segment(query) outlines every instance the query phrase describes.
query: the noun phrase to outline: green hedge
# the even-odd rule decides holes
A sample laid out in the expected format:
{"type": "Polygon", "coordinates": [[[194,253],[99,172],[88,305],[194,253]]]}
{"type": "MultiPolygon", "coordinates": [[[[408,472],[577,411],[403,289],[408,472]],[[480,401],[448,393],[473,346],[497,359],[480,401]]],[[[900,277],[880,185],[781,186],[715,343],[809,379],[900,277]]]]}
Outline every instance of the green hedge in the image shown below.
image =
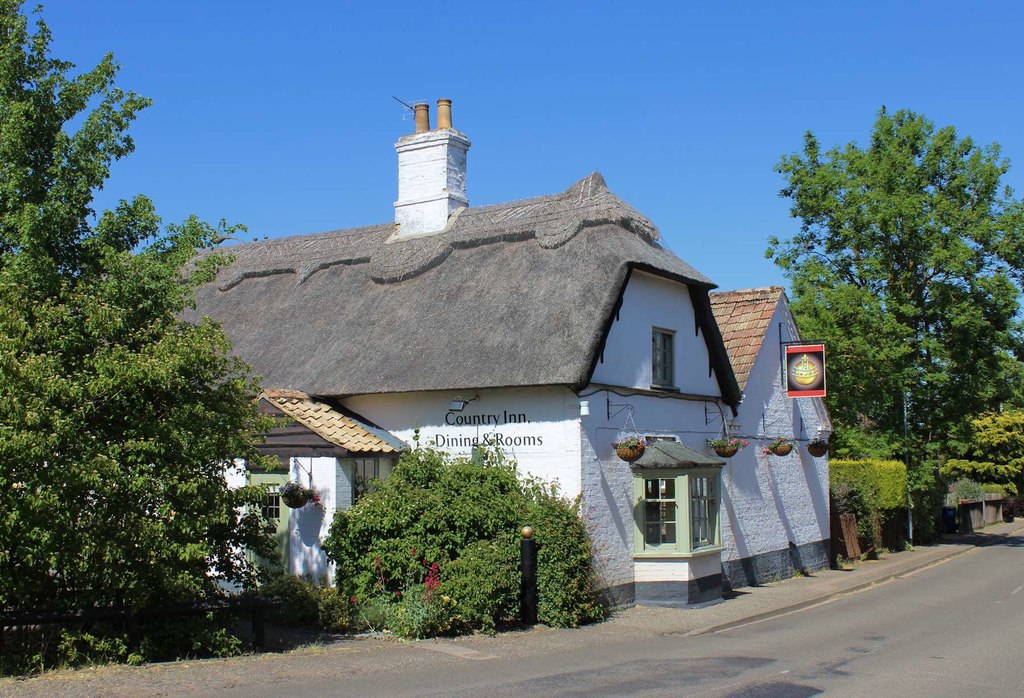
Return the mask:
{"type": "Polygon", "coordinates": [[[901,461],[873,459],[849,460],[836,459],[829,462],[831,486],[834,491],[839,484],[856,489],[864,495],[872,498],[877,508],[884,511],[906,508],[908,492],[908,481],[906,466],[901,461]]]}

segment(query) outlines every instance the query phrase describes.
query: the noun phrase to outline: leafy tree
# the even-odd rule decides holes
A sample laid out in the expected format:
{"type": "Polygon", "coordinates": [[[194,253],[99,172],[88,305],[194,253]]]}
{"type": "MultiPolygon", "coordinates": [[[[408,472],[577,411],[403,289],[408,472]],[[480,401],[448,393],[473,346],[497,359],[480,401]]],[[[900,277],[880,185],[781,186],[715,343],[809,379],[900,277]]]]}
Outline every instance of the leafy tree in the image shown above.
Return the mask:
{"type": "Polygon", "coordinates": [[[118,68],[109,54],[92,70],[72,77],[73,64],[49,57],[50,32],[39,17],[29,20],[16,0],[0,0],[0,609],[117,604],[143,605],[213,594],[220,580],[244,583],[253,575],[241,546],[266,551],[270,542],[258,512],[258,490],[228,491],[223,468],[236,457],[254,458],[255,436],[267,428],[252,404],[257,387],[244,364],[228,355],[228,340],[211,321],[192,326],[180,320],[196,285],[210,280],[224,260],[213,253],[197,259],[197,252],[231,229],[191,219],[162,231],[150,200],[139,196],[95,217],[92,197],[108,177],[110,164],[134,150],[127,128],[148,100],[113,86],[118,68]]]}
{"type": "Polygon", "coordinates": [[[950,481],[965,478],[978,482],[1002,485],[1012,494],[1018,494],[1021,490],[1024,467],[1024,410],[1008,410],[1002,413],[992,413],[978,416],[970,421],[970,432],[959,453],[960,458],[952,458],[942,464],[939,472],[950,481]]]}
{"type": "MultiPolygon", "coordinates": [[[[937,128],[925,117],[903,109],[893,114],[881,109],[868,144],[864,149],[853,143],[825,151],[810,131],[805,136],[803,152],[784,157],[776,168],[788,180],[780,195],[791,199],[791,215],[801,220],[800,231],[789,240],[770,239],[768,253],[792,281],[793,310],[805,335],[825,340],[829,347],[830,409],[847,435],[859,431],[883,436],[892,454],[911,447],[939,453],[949,450],[949,441],[965,429],[969,418],[1020,397],[1022,342],[1019,301],[1024,274],[1024,208],[1000,182],[1009,166],[995,145],[982,148],[950,127],[937,128]],[[902,438],[905,413],[910,443],[902,438]]],[[[875,441],[871,449],[880,456],[886,451],[875,441]]]]}

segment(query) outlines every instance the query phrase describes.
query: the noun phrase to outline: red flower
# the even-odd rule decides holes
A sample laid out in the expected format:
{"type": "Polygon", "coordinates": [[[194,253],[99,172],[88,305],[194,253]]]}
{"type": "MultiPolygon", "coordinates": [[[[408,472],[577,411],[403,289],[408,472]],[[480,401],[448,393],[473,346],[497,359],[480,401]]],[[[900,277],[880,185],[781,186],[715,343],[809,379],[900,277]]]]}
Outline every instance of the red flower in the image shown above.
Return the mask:
{"type": "Polygon", "coordinates": [[[357,604],[358,600],[356,596],[352,595],[349,600],[349,604],[353,606],[357,604]]]}
{"type": "Polygon", "coordinates": [[[410,548],[410,556],[413,556],[413,558],[416,554],[416,549],[417,548],[414,547],[410,548]]]}
{"type": "Polygon", "coordinates": [[[401,591],[396,591],[395,594],[396,598],[400,600],[402,598],[402,594],[401,591]]]}

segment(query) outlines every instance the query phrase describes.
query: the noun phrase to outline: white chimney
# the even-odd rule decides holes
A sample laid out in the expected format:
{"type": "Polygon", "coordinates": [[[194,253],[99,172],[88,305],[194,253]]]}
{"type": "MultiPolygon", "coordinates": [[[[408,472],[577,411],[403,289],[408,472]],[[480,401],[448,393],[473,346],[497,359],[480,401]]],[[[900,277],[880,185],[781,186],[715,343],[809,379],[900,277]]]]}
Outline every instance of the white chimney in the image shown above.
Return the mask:
{"type": "Polygon", "coordinates": [[[451,127],[451,99],[438,99],[438,126],[436,130],[429,130],[429,105],[421,103],[415,105],[415,133],[401,137],[395,145],[399,162],[398,199],[395,203],[395,221],[400,225],[396,238],[401,238],[441,231],[446,227],[449,215],[457,209],[468,206],[466,194],[466,163],[470,140],[463,134],[451,127]]]}

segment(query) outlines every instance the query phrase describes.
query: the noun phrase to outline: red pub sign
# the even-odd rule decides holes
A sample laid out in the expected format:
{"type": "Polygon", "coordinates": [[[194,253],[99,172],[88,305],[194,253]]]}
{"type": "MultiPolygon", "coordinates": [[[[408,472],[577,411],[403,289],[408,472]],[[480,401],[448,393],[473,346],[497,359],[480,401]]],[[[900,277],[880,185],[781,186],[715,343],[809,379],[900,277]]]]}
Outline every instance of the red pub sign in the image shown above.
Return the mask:
{"type": "Polygon", "coordinates": [[[822,397],[826,396],[825,349],[824,344],[807,344],[785,346],[785,367],[787,396],[791,398],[810,397],[822,397]]]}

